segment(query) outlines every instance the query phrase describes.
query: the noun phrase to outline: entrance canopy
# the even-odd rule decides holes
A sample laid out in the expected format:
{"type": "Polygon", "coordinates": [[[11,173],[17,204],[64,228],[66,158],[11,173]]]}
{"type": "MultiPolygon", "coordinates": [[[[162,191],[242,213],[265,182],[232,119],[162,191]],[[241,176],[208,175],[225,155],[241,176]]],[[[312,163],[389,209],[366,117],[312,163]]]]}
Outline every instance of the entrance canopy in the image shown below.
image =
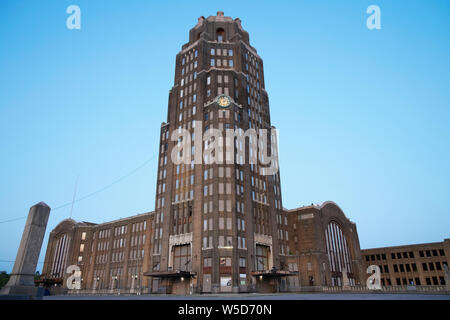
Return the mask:
{"type": "Polygon", "coordinates": [[[34,280],[35,284],[42,284],[45,286],[63,284],[63,278],[41,278],[43,279],[34,280]]]}
{"type": "Polygon", "coordinates": [[[176,270],[178,271],[164,271],[152,272],[148,272],[144,273],[144,276],[147,276],[161,278],[189,278],[193,277],[197,274],[192,272],[186,271],[182,271],[176,270]]]}
{"type": "Polygon", "coordinates": [[[298,274],[296,272],[284,271],[272,269],[272,270],[255,271],[251,272],[251,275],[254,276],[258,276],[266,278],[276,278],[278,277],[293,276],[298,274]]]}

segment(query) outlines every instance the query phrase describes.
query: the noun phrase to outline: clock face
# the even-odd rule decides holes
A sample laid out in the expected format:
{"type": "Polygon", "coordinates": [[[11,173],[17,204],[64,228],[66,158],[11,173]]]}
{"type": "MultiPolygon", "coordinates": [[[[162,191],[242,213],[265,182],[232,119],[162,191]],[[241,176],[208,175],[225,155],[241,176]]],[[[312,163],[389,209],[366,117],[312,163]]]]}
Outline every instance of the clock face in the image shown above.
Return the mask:
{"type": "Polygon", "coordinates": [[[217,98],[217,102],[220,107],[224,108],[228,107],[231,103],[231,98],[225,95],[222,95],[217,98]]]}

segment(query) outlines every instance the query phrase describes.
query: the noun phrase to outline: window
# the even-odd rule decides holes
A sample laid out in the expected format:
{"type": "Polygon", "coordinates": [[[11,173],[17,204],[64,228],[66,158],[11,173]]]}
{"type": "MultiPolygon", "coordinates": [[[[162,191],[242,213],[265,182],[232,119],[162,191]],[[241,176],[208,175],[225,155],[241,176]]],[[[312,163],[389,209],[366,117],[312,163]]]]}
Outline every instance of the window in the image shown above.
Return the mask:
{"type": "Polygon", "coordinates": [[[211,59],[210,61],[210,65],[213,66],[215,66],[215,59],[211,59]]]}
{"type": "Polygon", "coordinates": [[[241,273],[240,276],[240,283],[241,285],[245,285],[246,283],[246,275],[245,273],[241,273]]]}
{"type": "Polygon", "coordinates": [[[229,67],[233,67],[233,60],[229,60],[229,67]]]}
{"type": "Polygon", "coordinates": [[[229,48],[228,53],[229,56],[233,56],[233,51],[234,50],[230,49],[229,48]]]}
{"type": "Polygon", "coordinates": [[[232,267],[231,266],[231,257],[220,257],[220,266],[232,267]]]}
{"type": "Polygon", "coordinates": [[[86,232],[82,232],[81,239],[81,240],[85,240],[86,238],[86,232]]]}
{"type": "Polygon", "coordinates": [[[181,245],[179,246],[175,246],[174,249],[173,255],[174,259],[173,266],[173,270],[190,271],[191,269],[191,250],[190,245],[181,245]]]}
{"type": "Polygon", "coordinates": [[[269,268],[268,262],[269,254],[269,248],[268,246],[256,245],[256,255],[255,255],[257,267],[256,266],[257,271],[261,271],[270,269],[269,268]]]}
{"type": "Polygon", "coordinates": [[[222,42],[224,40],[225,32],[223,28],[218,28],[216,32],[217,37],[217,41],[220,42],[222,42]]]}
{"type": "Polygon", "coordinates": [[[202,266],[207,267],[212,267],[212,258],[204,258],[204,265],[202,266]]]}
{"type": "MultiPolygon", "coordinates": [[[[348,245],[346,238],[339,225],[334,222],[329,223],[325,232],[325,238],[327,245],[327,252],[329,257],[330,267],[330,271],[338,273],[345,267],[348,273],[352,273],[352,257],[348,245]]],[[[333,285],[337,284],[342,283],[341,277],[333,277],[332,281],[333,285]]],[[[373,255],[371,258],[375,258],[373,255]]]]}
{"type": "Polygon", "coordinates": [[[215,55],[215,49],[213,48],[211,48],[211,55],[215,55]]]}

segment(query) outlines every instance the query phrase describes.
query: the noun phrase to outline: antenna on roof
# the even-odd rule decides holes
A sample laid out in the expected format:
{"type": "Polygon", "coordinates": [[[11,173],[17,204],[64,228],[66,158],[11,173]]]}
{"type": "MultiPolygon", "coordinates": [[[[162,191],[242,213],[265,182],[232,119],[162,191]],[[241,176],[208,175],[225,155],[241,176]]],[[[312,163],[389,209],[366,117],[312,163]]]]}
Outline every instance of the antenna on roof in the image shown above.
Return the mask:
{"type": "Polygon", "coordinates": [[[77,189],[78,180],[79,176],[78,175],[76,181],[75,185],[73,197],[70,213],[70,218],[72,218],[72,213],[75,200],[77,189]]]}

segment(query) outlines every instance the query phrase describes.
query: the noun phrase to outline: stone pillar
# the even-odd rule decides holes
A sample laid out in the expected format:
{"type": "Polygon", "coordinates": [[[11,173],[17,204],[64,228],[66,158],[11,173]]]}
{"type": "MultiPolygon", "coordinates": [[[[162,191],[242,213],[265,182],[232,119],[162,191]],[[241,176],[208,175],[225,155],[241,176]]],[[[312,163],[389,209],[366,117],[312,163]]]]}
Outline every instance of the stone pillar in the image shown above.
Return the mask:
{"type": "Polygon", "coordinates": [[[34,280],[36,269],[49,216],[50,212],[50,207],[43,202],[40,202],[30,208],[28,216],[12,272],[9,280],[5,287],[2,289],[1,294],[12,295],[26,295],[36,299],[38,292],[38,288],[34,285],[34,280]]]}

